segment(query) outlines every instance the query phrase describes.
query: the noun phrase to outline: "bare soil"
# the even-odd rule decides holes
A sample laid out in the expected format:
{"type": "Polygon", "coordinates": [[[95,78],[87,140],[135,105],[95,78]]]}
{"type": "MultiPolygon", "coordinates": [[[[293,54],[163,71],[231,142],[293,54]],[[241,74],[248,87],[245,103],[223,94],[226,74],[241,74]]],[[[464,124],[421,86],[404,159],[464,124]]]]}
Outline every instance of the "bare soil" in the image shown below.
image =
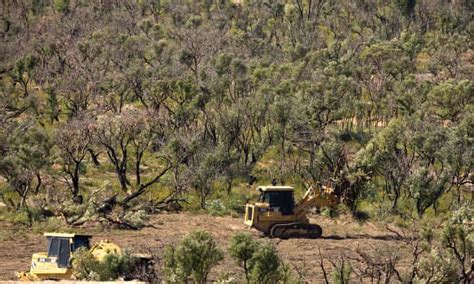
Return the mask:
{"type": "MultiPolygon", "coordinates": [[[[166,244],[177,244],[187,233],[198,229],[205,230],[211,233],[224,251],[227,251],[231,237],[238,232],[251,232],[255,239],[273,242],[277,248],[282,258],[292,270],[294,276],[310,283],[323,283],[324,279],[320,263],[321,256],[326,259],[323,262],[328,274],[333,270],[330,261],[337,261],[342,257],[350,261],[360,258],[357,251],[376,254],[378,249],[395,253],[401,257],[398,265],[402,268],[408,264],[410,254],[404,242],[398,239],[396,235],[372,223],[367,222],[361,225],[346,216],[333,219],[320,216],[315,216],[311,218],[312,223],[319,224],[323,229],[323,237],[319,239],[295,239],[283,240],[266,238],[256,231],[248,229],[241,218],[223,217],[214,217],[207,215],[198,215],[190,213],[154,215],[150,221],[151,226],[138,231],[118,230],[107,230],[94,235],[92,242],[107,239],[118,244],[132,252],[152,253],[156,258],[156,267],[160,273],[161,267],[161,261],[160,257],[166,244]]],[[[46,239],[40,234],[34,234],[26,230],[16,231],[16,227],[6,224],[0,224],[1,231],[6,232],[9,237],[0,238],[0,280],[15,280],[15,271],[28,270],[32,253],[44,251],[46,247],[46,239]]],[[[226,254],[225,259],[211,272],[210,280],[217,280],[226,273],[241,283],[244,271],[226,254]]]]}

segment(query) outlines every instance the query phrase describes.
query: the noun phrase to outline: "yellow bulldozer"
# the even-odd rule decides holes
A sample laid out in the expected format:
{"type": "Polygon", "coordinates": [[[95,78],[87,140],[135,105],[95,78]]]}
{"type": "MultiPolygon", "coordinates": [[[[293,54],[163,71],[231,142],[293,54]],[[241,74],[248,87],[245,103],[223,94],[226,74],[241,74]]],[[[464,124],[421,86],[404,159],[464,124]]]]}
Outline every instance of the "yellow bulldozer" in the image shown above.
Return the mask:
{"type": "MultiPolygon", "coordinates": [[[[19,280],[26,281],[51,280],[72,279],[74,275],[74,269],[72,265],[72,254],[78,249],[82,247],[88,249],[96,260],[101,261],[109,254],[122,254],[122,250],[118,245],[106,240],[99,242],[91,247],[90,240],[92,236],[88,235],[69,233],[43,233],[47,240],[47,252],[34,253],[32,257],[30,271],[26,272],[18,272],[17,276],[19,280]]],[[[136,255],[139,257],[145,259],[150,257],[145,255],[136,255]]]]}
{"type": "Polygon", "coordinates": [[[287,238],[319,238],[322,234],[322,228],[318,225],[310,223],[307,214],[311,208],[317,208],[333,206],[339,203],[339,199],[335,193],[333,188],[324,186],[317,188],[310,187],[300,201],[295,204],[294,193],[294,187],[288,186],[260,186],[256,188],[260,193],[258,201],[246,204],[245,215],[245,224],[258,230],[271,237],[286,239],[287,238]]]}

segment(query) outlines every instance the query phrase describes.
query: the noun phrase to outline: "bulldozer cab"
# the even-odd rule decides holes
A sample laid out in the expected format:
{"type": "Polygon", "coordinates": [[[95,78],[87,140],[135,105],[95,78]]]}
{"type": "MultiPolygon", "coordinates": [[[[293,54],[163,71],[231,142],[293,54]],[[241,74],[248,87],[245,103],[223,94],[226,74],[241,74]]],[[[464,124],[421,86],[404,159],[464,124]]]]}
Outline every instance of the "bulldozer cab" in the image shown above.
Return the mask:
{"type": "Polygon", "coordinates": [[[259,193],[258,201],[246,204],[245,217],[245,224],[251,227],[254,227],[263,232],[268,233],[271,227],[276,223],[284,223],[291,222],[294,218],[295,207],[294,188],[290,186],[259,186],[257,189],[259,193]]]}
{"type": "Polygon", "coordinates": [[[268,204],[269,210],[274,211],[281,212],[282,215],[292,215],[294,210],[295,205],[294,196],[294,191],[293,187],[285,186],[263,186],[258,188],[260,195],[258,199],[259,203],[264,203],[268,204]]]}
{"type": "Polygon", "coordinates": [[[77,249],[81,247],[90,248],[90,240],[91,236],[87,235],[70,234],[58,233],[45,233],[44,235],[46,236],[48,241],[47,250],[47,259],[51,259],[55,258],[58,268],[65,268],[69,267],[69,260],[72,253],[77,249]]]}
{"type": "Polygon", "coordinates": [[[18,279],[28,281],[54,279],[52,280],[69,279],[72,275],[71,256],[73,252],[82,247],[89,249],[91,236],[71,233],[45,233],[44,235],[47,239],[47,251],[35,253],[32,256],[30,271],[17,272],[18,279]]]}

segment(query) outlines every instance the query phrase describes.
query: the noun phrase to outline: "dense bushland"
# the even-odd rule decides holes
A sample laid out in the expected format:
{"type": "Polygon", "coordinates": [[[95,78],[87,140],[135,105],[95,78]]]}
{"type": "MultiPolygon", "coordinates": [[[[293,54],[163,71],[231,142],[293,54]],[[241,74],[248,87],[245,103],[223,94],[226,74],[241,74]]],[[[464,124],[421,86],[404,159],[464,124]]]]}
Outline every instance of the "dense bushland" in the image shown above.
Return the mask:
{"type": "Polygon", "coordinates": [[[1,2],[0,95],[0,195],[3,219],[17,211],[28,224],[55,215],[73,226],[94,219],[127,228],[137,228],[143,225],[145,214],[162,209],[203,208],[212,207],[215,214],[238,212],[250,193],[251,185],[276,179],[279,183],[294,184],[301,188],[316,184],[332,184],[353,213],[363,209],[375,217],[419,218],[428,213],[449,212],[464,203],[472,204],[473,128],[472,1],[412,0],[296,1],[105,1],[57,0],[23,1],[1,2]]]}

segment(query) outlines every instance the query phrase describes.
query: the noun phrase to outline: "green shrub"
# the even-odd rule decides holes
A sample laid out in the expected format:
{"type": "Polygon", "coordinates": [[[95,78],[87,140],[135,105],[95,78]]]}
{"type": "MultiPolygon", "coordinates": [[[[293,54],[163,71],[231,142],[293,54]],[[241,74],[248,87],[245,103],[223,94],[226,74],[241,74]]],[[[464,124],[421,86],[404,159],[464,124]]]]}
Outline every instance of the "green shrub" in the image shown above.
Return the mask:
{"type": "Polygon", "coordinates": [[[60,219],[54,217],[50,217],[52,218],[49,218],[45,221],[34,222],[32,226],[32,229],[33,233],[38,234],[42,234],[45,232],[64,231],[64,225],[60,219]]]}
{"type": "Polygon", "coordinates": [[[244,270],[247,282],[249,282],[249,267],[248,263],[258,249],[259,243],[252,239],[251,235],[247,233],[238,233],[232,237],[231,242],[229,249],[229,253],[244,270]]]}
{"type": "Polygon", "coordinates": [[[321,211],[321,215],[327,217],[331,218],[335,218],[339,216],[339,213],[337,209],[332,207],[324,207],[321,211]]]}
{"type": "Polygon", "coordinates": [[[74,275],[77,279],[84,280],[96,280],[97,276],[94,272],[94,270],[98,263],[88,249],[81,247],[74,252],[72,258],[72,265],[74,269],[74,275]]]}
{"type": "Polygon", "coordinates": [[[459,276],[455,262],[456,262],[451,256],[444,251],[432,250],[430,253],[419,260],[416,265],[417,276],[417,280],[423,283],[432,281],[432,283],[460,283],[459,276]]]}
{"type": "Polygon", "coordinates": [[[349,283],[349,280],[352,273],[352,265],[343,258],[342,258],[337,262],[333,263],[334,269],[331,274],[333,282],[334,283],[341,284],[345,284],[349,283]]]}
{"type": "Polygon", "coordinates": [[[207,207],[208,211],[211,216],[225,216],[225,215],[229,214],[229,212],[225,205],[224,205],[220,199],[216,199],[216,200],[211,201],[209,205],[207,207]]]}
{"type": "Polygon", "coordinates": [[[127,253],[119,255],[117,254],[108,254],[103,261],[99,262],[98,272],[100,281],[104,281],[113,280],[126,276],[133,271],[134,266],[135,268],[134,259],[127,253]]]}
{"type": "Polygon", "coordinates": [[[223,259],[223,254],[210,234],[204,231],[195,231],[186,236],[177,247],[167,246],[163,255],[164,271],[167,281],[174,282],[182,282],[191,277],[195,283],[205,283],[209,273],[213,266],[223,259]]]}
{"type": "Polygon", "coordinates": [[[141,228],[145,226],[147,221],[149,220],[149,215],[143,210],[139,210],[134,212],[129,212],[126,214],[125,215],[123,219],[132,225],[138,228],[141,228]]]}
{"type": "Polygon", "coordinates": [[[82,280],[109,281],[118,279],[120,277],[125,277],[132,272],[135,266],[134,260],[128,253],[122,254],[108,254],[101,262],[95,259],[90,251],[84,248],[80,248],[74,252],[72,259],[72,264],[74,268],[76,278],[82,280]]]}
{"type": "Polygon", "coordinates": [[[0,229],[0,241],[4,241],[13,240],[14,238],[14,231],[5,229],[0,229]]]}
{"type": "Polygon", "coordinates": [[[231,210],[231,215],[239,215],[245,214],[245,205],[249,199],[249,198],[246,194],[238,193],[232,193],[228,195],[228,196],[224,201],[225,206],[230,210],[231,210]]]}
{"type": "Polygon", "coordinates": [[[163,257],[163,272],[166,280],[172,283],[184,282],[188,276],[185,271],[182,271],[182,267],[178,263],[176,259],[176,251],[174,246],[168,245],[164,248],[163,257]]]}
{"type": "Polygon", "coordinates": [[[54,0],[54,6],[55,10],[59,12],[64,13],[67,11],[68,11],[69,5],[69,0],[54,0]]]}
{"type": "Polygon", "coordinates": [[[245,195],[234,193],[232,193],[211,201],[207,206],[208,213],[212,216],[229,216],[236,217],[241,215],[245,213],[245,206],[247,199],[245,195]]]}
{"type": "Polygon", "coordinates": [[[250,268],[249,278],[252,283],[273,283],[277,282],[283,278],[282,268],[281,261],[275,248],[271,243],[267,243],[265,244],[260,244],[257,249],[249,260],[248,264],[250,268]]]}
{"type": "Polygon", "coordinates": [[[423,250],[426,252],[416,264],[416,280],[423,282],[446,283],[467,283],[472,280],[472,258],[474,250],[474,230],[472,223],[473,210],[471,204],[464,204],[452,213],[451,218],[449,218],[440,233],[438,230],[432,230],[432,223],[427,223],[427,230],[422,231],[423,242],[423,250]]]}
{"type": "Polygon", "coordinates": [[[229,248],[229,252],[231,256],[244,270],[247,283],[273,283],[290,279],[291,275],[289,267],[285,265],[282,262],[274,246],[270,243],[264,243],[253,240],[250,234],[246,233],[238,233],[232,237],[229,248]]]}
{"type": "Polygon", "coordinates": [[[24,225],[29,226],[30,224],[30,220],[27,213],[22,211],[23,212],[9,211],[5,209],[0,212],[0,221],[5,221],[13,224],[20,225],[24,225]]]}

